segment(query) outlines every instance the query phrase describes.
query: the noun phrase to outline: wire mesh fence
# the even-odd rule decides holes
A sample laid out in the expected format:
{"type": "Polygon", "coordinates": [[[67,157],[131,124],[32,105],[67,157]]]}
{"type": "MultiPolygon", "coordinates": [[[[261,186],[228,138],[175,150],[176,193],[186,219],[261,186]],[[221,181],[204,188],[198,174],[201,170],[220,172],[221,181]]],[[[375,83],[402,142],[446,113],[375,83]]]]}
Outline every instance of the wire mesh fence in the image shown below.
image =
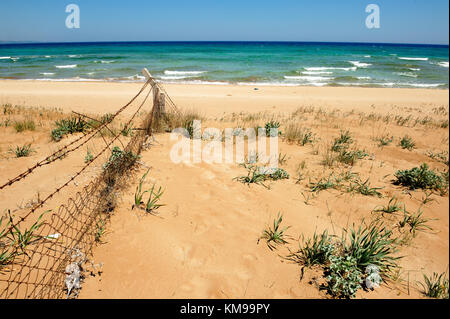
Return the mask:
{"type": "Polygon", "coordinates": [[[10,214],[3,216],[0,223],[0,298],[55,298],[76,297],[80,284],[80,271],[82,264],[86,262],[99,235],[99,231],[116,205],[118,191],[125,187],[132,167],[138,159],[147,138],[151,135],[155,104],[158,99],[159,92],[164,90],[151,77],[130,101],[98,126],[69,143],[35,165],[3,184],[0,190],[7,191],[8,186],[22,181],[30,174],[43,166],[52,164],[55,158],[63,159],[69,154],[77,150],[95,137],[101,135],[105,144],[83,167],[28,210],[16,216],[10,214]],[[130,109],[146,89],[148,89],[125,124],[125,129],[130,128],[134,120],[140,122],[140,128],[133,131],[133,136],[126,142],[121,141],[121,132],[111,131],[107,140],[102,133],[115,118],[126,109],[130,109]],[[74,181],[86,171],[88,167],[99,163],[110,152],[112,152],[107,162],[102,165],[101,173],[84,186],[74,186],[74,181]],[[154,95],[153,101],[148,98],[152,90],[154,95]],[[150,108],[144,106],[149,99],[150,108]],[[121,150],[116,144],[124,146],[121,150]],[[69,196],[63,192],[70,192],[69,196]]]}

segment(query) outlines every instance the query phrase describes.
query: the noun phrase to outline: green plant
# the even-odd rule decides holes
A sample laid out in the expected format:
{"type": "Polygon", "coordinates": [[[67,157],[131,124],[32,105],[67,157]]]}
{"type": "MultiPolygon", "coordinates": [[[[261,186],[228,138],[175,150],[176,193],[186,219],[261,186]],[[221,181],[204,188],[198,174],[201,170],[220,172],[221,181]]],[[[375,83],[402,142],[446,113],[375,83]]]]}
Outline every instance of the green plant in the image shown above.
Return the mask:
{"type": "Polygon", "coordinates": [[[347,299],[355,297],[356,293],[361,287],[363,275],[358,267],[357,259],[350,255],[340,256],[336,256],[332,255],[330,258],[330,264],[325,272],[327,282],[326,289],[333,297],[340,298],[345,298],[347,299]]]}
{"type": "Polygon", "coordinates": [[[88,150],[87,149],[86,157],[85,155],[84,162],[87,163],[91,162],[94,158],[93,154],[88,150]]]}
{"type": "Polygon", "coordinates": [[[360,179],[356,179],[353,184],[352,182],[348,187],[346,191],[351,192],[359,193],[365,196],[373,196],[382,197],[382,195],[378,190],[383,188],[381,187],[371,187],[370,185],[369,178],[364,182],[363,183],[360,179]]]}
{"type": "Polygon", "coordinates": [[[121,122],[121,125],[120,132],[122,136],[128,137],[132,137],[133,135],[133,130],[132,123],[129,124],[131,125],[123,125],[121,122]]]}
{"type": "Polygon", "coordinates": [[[242,164],[247,170],[247,176],[239,176],[233,179],[245,184],[249,184],[248,185],[253,183],[261,185],[265,187],[265,188],[269,188],[263,183],[266,179],[266,175],[260,172],[259,167],[255,165],[250,165],[242,164]]]}
{"type": "Polygon", "coordinates": [[[30,119],[25,119],[27,120],[17,121],[13,124],[16,131],[17,133],[22,132],[26,130],[34,131],[36,127],[34,121],[30,119]]]}
{"type": "Polygon", "coordinates": [[[386,271],[397,266],[396,261],[399,258],[393,256],[396,251],[394,247],[395,240],[391,238],[393,232],[387,228],[382,223],[376,222],[368,225],[364,223],[360,225],[357,230],[353,226],[349,231],[345,228],[344,232],[349,236],[344,237],[342,241],[344,251],[346,255],[349,255],[355,258],[358,268],[363,269],[371,264],[378,266],[381,271],[386,271]]]}
{"type": "Polygon", "coordinates": [[[447,192],[448,184],[448,172],[443,174],[439,175],[429,168],[427,164],[423,163],[419,168],[415,167],[409,170],[398,170],[395,174],[396,179],[393,183],[397,185],[401,185],[413,190],[416,189],[428,189],[437,190],[444,194],[447,192]]]}
{"type": "Polygon", "coordinates": [[[7,239],[7,230],[10,224],[9,220],[4,227],[3,229],[2,225],[4,217],[3,215],[0,219],[0,266],[3,265],[8,264],[14,257],[14,251],[11,250],[12,246],[13,246],[14,242],[10,242],[8,246],[7,239]]]}
{"type": "Polygon", "coordinates": [[[434,272],[432,276],[429,277],[423,274],[425,284],[420,283],[424,289],[423,293],[427,296],[433,298],[449,299],[449,281],[446,277],[446,273],[439,274],[434,272]]]}
{"type": "Polygon", "coordinates": [[[412,138],[406,135],[400,140],[399,144],[402,148],[403,149],[407,149],[411,151],[411,150],[415,148],[415,143],[412,139],[412,138]]]}
{"type": "Polygon", "coordinates": [[[283,165],[286,164],[287,161],[286,156],[287,158],[287,154],[282,154],[280,153],[278,157],[278,163],[279,165],[283,165]]]}
{"type": "Polygon", "coordinates": [[[326,179],[322,177],[321,179],[316,182],[311,182],[309,183],[310,191],[313,192],[319,192],[323,190],[332,189],[334,189],[340,186],[336,181],[333,174],[330,174],[326,179]]]}
{"type": "Polygon", "coordinates": [[[101,242],[101,239],[104,234],[106,229],[104,220],[100,217],[96,224],[95,241],[99,243],[101,242]]]}
{"type": "Polygon", "coordinates": [[[335,139],[331,149],[334,152],[339,152],[342,150],[347,149],[350,144],[354,142],[353,141],[351,135],[349,131],[341,131],[339,137],[335,139]]]}
{"type": "Polygon", "coordinates": [[[79,132],[84,132],[88,130],[88,129],[92,127],[87,121],[85,121],[83,117],[69,117],[71,118],[59,120],[55,122],[56,128],[51,131],[51,136],[54,141],[60,141],[65,135],[69,134],[73,134],[79,132]]]}
{"type": "Polygon", "coordinates": [[[336,160],[342,163],[353,166],[355,164],[356,160],[365,158],[366,157],[370,155],[364,151],[359,150],[349,151],[342,149],[339,153],[336,158],[336,160]]]}
{"type": "Polygon", "coordinates": [[[426,219],[422,217],[423,212],[419,207],[419,209],[416,213],[412,214],[408,213],[405,208],[404,212],[404,216],[403,218],[400,222],[399,220],[399,226],[402,228],[409,224],[410,229],[410,233],[412,233],[414,238],[416,234],[416,231],[419,231],[432,230],[432,228],[426,224],[430,221],[430,219],[426,219]]]}
{"type": "Polygon", "coordinates": [[[121,150],[120,147],[116,146],[112,149],[110,156],[108,160],[103,166],[104,170],[110,167],[116,168],[123,164],[125,162],[135,162],[138,158],[138,156],[129,151],[126,152],[121,150]]]}
{"type": "Polygon", "coordinates": [[[374,209],[374,212],[381,212],[389,214],[392,214],[402,210],[401,205],[402,203],[399,202],[395,196],[393,196],[389,201],[387,205],[386,206],[382,206],[374,209]]]}
{"type": "Polygon", "coordinates": [[[278,213],[278,217],[274,220],[273,224],[273,228],[268,227],[268,229],[264,230],[262,236],[258,239],[258,243],[260,239],[265,239],[268,246],[272,251],[274,249],[276,245],[282,244],[286,244],[287,242],[285,232],[291,226],[283,227],[285,228],[280,228],[280,224],[282,223],[283,217],[281,213],[278,213]]]}
{"type": "Polygon", "coordinates": [[[272,120],[266,123],[265,124],[265,132],[267,137],[276,136],[282,134],[280,130],[279,132],[280,123],[272,120]],[[275,132],[270,131],[273,129],[278,131],[277,132],[273,131],[275,132]]]}
{"type": "Polygon", "coordinates": [[[393,136],[385,135],[384,135],[380,137],[375,140],[378,141],[378,145],[379,147],[383,147],[388,145],[393,142],[393,136]]]}
{"type": "Polygon", "coordinates": [[[286,125],[285,131],[283,135],[284,140],[289,143],[295,143],[300,145],[303,146],[309,143],[313,143],[315,139],[315,135],[309,129],[305,128],[302,127],[297,124],[293,123],[290,123],[287,127],[286,125]]]}
{"type": "Polygon", "coordinates": [[[16,156],[18,158],[22,157],[26,157],[30,156],[32,152],[36,152],[31,148],[31,144],[25,144],[27,145],[19,146],[15,146],[17,147],[13,150],[10,150],[10,152],[13,152],[16,156]]]}
{"type": "Polygon", "coordinates": [[[160,199],[164,192],[160,186],[156,192],[155,189],[155,184],[153,184],[152,188],[148,191],[149,195],[149,197],[145,206],[145,208],[146,212],[150,213],[154,213],[157,209],[163,206],[165,206],[165,204],[157,204],[160,200],[160,199]]]}
{"type": "Polygon", "coordinates": [[[334,243],[332,241],[332,236],[329,235],[326,229],[322,234],[318,235],[314,233],[313,237],[305,241],[303,238],[302,243],[303,244],[299,243],[299,249],[297,253],[290,255],[296,258],[298,262],[299,262],[306,266],[320,265],[324,265],[328,263],[330,258],[334,253],[336,248],[334,243]]]}
{"type": "Polygon", "coordinates": [[[50,211],[46,211],[38,217],[37,221],[29,228],[31,229],[26,229],[22,232],[18,227],[18,226],[13,223],[12,216],[9,214],[10,222],[13,226],[14,231],[11,231],[11,239],[14,243],[18,245],[22,252],[25,253],[27,246],[35,240],[41,238],[34,233],[44,224],[40,221],[45,213],[50,211]]]}
{"type": "Polygon", "coordinates": [[[134,200],[134,204],[132,208],[137,207],[139,207],[142,203],[143,205],[143,195],[148,192],[150,191],[146,190],[148,191],[142,191],[142,186],[148,173],[149,173],[150,169],[148,169],[146,173],[140,178],[138,186],[136,188],[134,200]]]}

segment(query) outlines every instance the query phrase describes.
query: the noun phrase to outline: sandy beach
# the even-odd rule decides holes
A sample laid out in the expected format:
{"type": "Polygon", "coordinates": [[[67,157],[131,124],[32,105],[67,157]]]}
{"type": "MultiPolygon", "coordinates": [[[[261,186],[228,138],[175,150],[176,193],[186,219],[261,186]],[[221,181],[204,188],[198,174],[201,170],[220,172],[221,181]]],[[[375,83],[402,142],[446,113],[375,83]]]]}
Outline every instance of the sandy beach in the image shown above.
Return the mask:
{"type": "MultiPolygon", "coordinates": [[[[448,105],[449,90],[422,89],[329,87],[324,88],[310,87],[245,86],[233,85],[195,85],[165,84],[164,87],[175,102],[184,108],[193,108],[208,116],[219,116],[232,113],[247,112],[255,113],[263,111],[280,112],[291,112],[301,106],[310,106],[328,109],[356,110],[366,112],[374,111],[382,113],[393,112],[396,107],[429,109],[436,105],[448,105]]],[[[0,80],[0,103],[8,103],[32,106],[59,107],[65,110],[98,113],[110,112],[118,108],[128,101],[142,85],[138,83],[78,82],[55,82],[0,80]]]]}
{"type": "MultiPolygon", "coordinates": [[[[448,272],[449,256],[449,195],[433,193],[429,202],[423,200],[427,193],[422,190],[408,190],[392,183],[396,170],[410,169],[425,163],[437,171],[448,171],[448,125],[449,91],[430,89],[328,87],[296,87],[165,84],[167,92],[181,110],[196,110],[204,119],[206,127],[261,127],[271,119],[281,121],[281,132],[292,122],[310,130],[316,138],[303,146],[280,139],[278,152],[286,158],[279,165],[291,175],[289,179],[271,182],[270,189],[255,184],[247,185],[235,180],[238,176],[247,174],[244,168],[236,164],[175,164],[170,161],[169,154],[173,144],[168,133],[156,133],[154,145],[144,151],[129,187],[121,193],[119,202],[107,224],[105,235],[95,248],[91,259],[102,271],[90,270],[80,292],[80,298],[328,298],[327,294],[317,288],[324,282],[322,271],[317,267],[306,270],[304,278],[300,281],[301,267],[285,257],[298,250],[300,237],[308,238],[325,230],[340,237],[344,228],[380,217],[398,236],[405,235],[407,239],[399,248],[400,261],[397,277],[374,291],[358,291],[357,298],[423,298],[419,283],[425,274],[448,272]],[[310,190],[310,183],[332,175],[351,171],[380,189],[381,196],[366,196],[337,189],[331,189],[315,193],[310,190]],[[375,208],[387,204],[394,196],[412,212],[422,210],[430,228],[408,237],[409,231],[397,226],[403,215],[382,216],[374,212],[375,208]],[[344,130],[350,131],[355,147],[366,152],[367,156],[350,165],[337,163],[328,166],[323,163],[335,138],[344,130]],[[161,201],[166,205],[158,209],[157,217],[132,208],[137,181],[149,169],[150,173],[143,186],[148,189],[155,183],[165,189],[161,201]],[[260,237],[267,225],[271,225],[279,212],[283,214],[283,225],[290,226],[288,243],[271,251],[260,237]],[[401,148],[398,143],[406,134],[416,142],[412,150],[401,148]],[[383,136],[392,136],[392,141],[381,148],[378,141],[383,136]],[[447,163],[429,155],[447,153],[447,163]]],[[[17,133],[12,126],[0,125],[0,156],[1,183],[9,179],[57,147],[49,138],[54,120],[68,116],[73,110],[99,116],[114,112],[126,103],[142,87],[141,83],[61,82],[0,80],[0,105],[11,104],[25,106],[17,115],[10,115],[11,121],[32,116],[39,123],[34,131],[17,133]],[[28,157],[16,158],[8,151],[17,144],[31,143],[37,151],[28,157]],[[31,112],[31,106],[51,110],[56,108],[62,112],[44,119],[31,112]]],[[[86,152],[84,147],[79,154],[31,176],[31,183],[15,186],[0,192],[0,209],[15,207],[17,215],[24,209],[21,203],[32,201],[39,193],[58,185],[81,166],[86,152]],[[14,201],[10,198],[11,191],[16,194],[14,201]]],[[[99,164],[81,177],[80,186],[101,169],[99,164]]],[[[99,138],[87,146],[94,150],[100,147],[103,141],[99,138]]],[[[0,115],[0,123],[7,121],[6,111],[0,115]]],[[[53,205],[63,201],[64,193],[53,205]]]]}

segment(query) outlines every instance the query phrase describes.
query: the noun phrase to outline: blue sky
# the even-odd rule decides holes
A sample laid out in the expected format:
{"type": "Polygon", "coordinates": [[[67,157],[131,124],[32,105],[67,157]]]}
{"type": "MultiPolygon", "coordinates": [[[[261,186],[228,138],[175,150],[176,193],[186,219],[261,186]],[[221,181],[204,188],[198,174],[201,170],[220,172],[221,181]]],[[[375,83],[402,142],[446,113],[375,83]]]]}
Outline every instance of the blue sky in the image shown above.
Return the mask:
{"type": "Polygon", "coordinates": [[[183,0],[152,1],[148,0],[0,0],[0,41],[72,42],[77,41],[183,41],[316,41],[361,42],[417,43],[448,44],[449,30],[449,0],[443,0],[258,0],[183,0]],[[66,29],[65,22],[67,15],[64,8],[71,3],[78,4],[81,12],[81,29],[66,29]],[[364,8],[371,3],[378,4],[381,12],[381,29],[366,29],[365,22],[367,15],[364,8]]]}

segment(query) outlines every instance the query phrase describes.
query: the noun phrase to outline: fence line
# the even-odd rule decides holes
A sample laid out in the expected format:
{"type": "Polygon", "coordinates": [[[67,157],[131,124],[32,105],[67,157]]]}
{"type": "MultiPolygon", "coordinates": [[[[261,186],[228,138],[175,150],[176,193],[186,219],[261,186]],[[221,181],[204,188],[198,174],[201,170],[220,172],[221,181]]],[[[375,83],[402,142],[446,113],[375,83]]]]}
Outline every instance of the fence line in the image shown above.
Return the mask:
{"type": "MultiPolygon", "coordinates": [[[[116,192],[126,186],[130,169],[136,161],[146,140],[152,133],[152,127],[156,109],[160,109],[160,100],[165,98],[156,88],[162,88],[153,78],[149,78],[134,98],[115,113],[109,121],[103,124],[101,129],[112,122],[116,116],[132,104],[143,91],[150,85],[150,89],[146,94],[143,100],[126,123],[125,130],[129,127],[144,106],[151,92],[153,91],[153,104],[151,109],[142,121],[143,130],[137,130],[117,159],[105,165],[101,174],[68,199],[66,203],[59,206],[56,212],[48,211],[42,212],[39,218],[31,221],[31,217],[36,217],[35,213],[79,176],[118,140],[121,133],[115,134],[96,156],[79,170],[63,184],[58,187],[40,202],[15,221],[12,216],[6,230],[0,233],[0,256],[7,259],[0,259],[0,298],[51,298],[76,297],[79,287],[74,274],[87,260],[98,237],[98,225],[108,220],[117,200],[116,192]],[[33,222],[38,225],[25,241],[19,226],[23,223],[30,227],[33,222]]],[[[75,140],[87,139],[71,149],[67,148],[75,143],[75,141],[58,150],[54,155],[65,149],[65,154],[75,151],[99,133],[100,127],[75,140]]],[[[37,168],[43,166],[43,161],[39,161],[36,165],[5,184],[3,188],[23,179],[37,168]]],[[[177,110],[174,103],[172,109],[177,110]]]]}

